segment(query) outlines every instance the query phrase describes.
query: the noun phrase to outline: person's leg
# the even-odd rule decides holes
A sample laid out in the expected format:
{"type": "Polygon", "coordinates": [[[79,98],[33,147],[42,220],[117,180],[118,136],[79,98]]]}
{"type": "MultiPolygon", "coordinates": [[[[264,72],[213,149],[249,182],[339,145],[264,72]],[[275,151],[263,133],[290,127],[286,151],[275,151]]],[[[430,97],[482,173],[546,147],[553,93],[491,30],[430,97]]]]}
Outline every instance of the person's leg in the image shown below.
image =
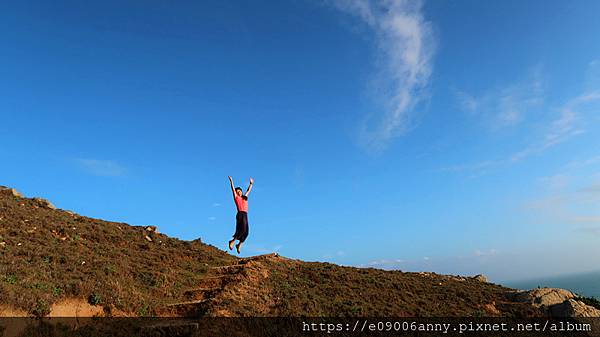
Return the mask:
{"type": "Polygon", "coordinates": [[[242,215],[241,223],[242,227],[241,229],[240,236],[238,236],[239,242],[236,246],[236,249],[239,254],[240,250],[243,243],[246,239],[248,235],[249,229],[247,215],[248,214],[244,212],[242,215]]]}
{"type": "Polygon", "coordinates": [[[236,230],[232,238],[229,242],[229,249],[232,250],[233,248],[233,244],[235,243],[236,239],[239,239],[242,234],[243,230],[243,217],[241,212],[236,213],[236,230]]]}

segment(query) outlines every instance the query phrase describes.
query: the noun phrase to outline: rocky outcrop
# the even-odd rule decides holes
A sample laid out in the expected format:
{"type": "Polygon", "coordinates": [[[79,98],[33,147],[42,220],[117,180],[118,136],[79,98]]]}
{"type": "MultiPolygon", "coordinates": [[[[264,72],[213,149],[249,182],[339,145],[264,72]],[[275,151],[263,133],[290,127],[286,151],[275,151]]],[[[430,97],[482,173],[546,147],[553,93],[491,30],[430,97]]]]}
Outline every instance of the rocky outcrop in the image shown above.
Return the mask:
{"type": "MultiPolygon", "coordinates": [[[[38,197],[31,198],[37,207],[45,208],[55,210],[57,209],[51,202],[46,199],[45,199],[38,197]]],[[[25,198],[24,195],[17,191],[16,189],[4,186],[0,186],[0,193],[6,195],[10,195],[17,198],[25,198]]]]}
{"type": "Polygon", "coordinates": [[[154,233],[158,233],[158,230],[156,226],[147,226],[145,229],[146,231],[154,233]]]}
{"type": "Polygon", "coordinates": [[[557,288],[538,288],[527,291],[517,291],[509,294],[509,298],[514,301],[528,303],[541,309],[553,317],[600,317],[600,310],[576,300],[576,295],[572,292],[568,290],[557,288]]]}
{"type": "Polygon", "coordinates": [[[527,291],[517,295],[517,298],[524,302],[528,302],[537,307],[543,306],[548,307],[553,305],[558,304],[570,299],[575,298],[575,294],[569,291],[564,289],[554,288],[540,288],[527,291]]]}
{"type": "Polygon", "coordinates": [[[484,275],[483,274],[480,274],[473,276],[472,279],[482,282],[486,283],[490,283],[489,282],[488,278],[484,275]]]}
{"type": "Polygon", "coordinates": [[[600,310],[588,305],[584,304],[583,302],[572,299],[570,299],[558,304],[554,305],[549,308],[550,312],[553,317],[600,317],[600,310]]]}
{"type": "Polygon", "coordinates": [[[54,210],[56,210],[56,208],[52,203],[47,200],[42,198],[36,197],[37,198],[33,198],[33,200],[39,207],[46,208],[54,210]]]}
{"type": "Polygon", "coordinates": [[[9,194],[15,197],[22,198],[23,198],[23,195],[19,192],[13,188],[11,188],[4,186],[0,186],[0,193],[7,194],[9,194]]]}

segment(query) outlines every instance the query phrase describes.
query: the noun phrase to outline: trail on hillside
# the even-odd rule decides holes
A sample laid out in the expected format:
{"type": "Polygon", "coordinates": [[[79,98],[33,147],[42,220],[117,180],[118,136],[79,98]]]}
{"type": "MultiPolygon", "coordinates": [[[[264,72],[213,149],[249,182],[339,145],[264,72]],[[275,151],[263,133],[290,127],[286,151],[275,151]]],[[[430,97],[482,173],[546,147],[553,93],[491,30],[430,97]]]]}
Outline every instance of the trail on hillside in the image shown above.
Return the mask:
{"type": "MultiPolygon", "coordinates": [[[[261,287],[261,282],[269,276],[267,269],[263,267],[260,261],[282,259],[277,253],[268,254],[239,259],[236,263],[227,265],[212,267],[205,277],[193,287],[185,290],[184,294],[186,301],[173,303],[166,306],[162,314],[167,316],[186,317],[216,316],[227,317],[234,316],[234,313],[226,309],[229,302],[236,301],[245,302],[252,306],[254,311],[261,311],[257,304],[257,297],[270,298],[270,293],[268,287],[261,287]]],[[[269,309],[265,308],[264,313],[269,309]]]]}

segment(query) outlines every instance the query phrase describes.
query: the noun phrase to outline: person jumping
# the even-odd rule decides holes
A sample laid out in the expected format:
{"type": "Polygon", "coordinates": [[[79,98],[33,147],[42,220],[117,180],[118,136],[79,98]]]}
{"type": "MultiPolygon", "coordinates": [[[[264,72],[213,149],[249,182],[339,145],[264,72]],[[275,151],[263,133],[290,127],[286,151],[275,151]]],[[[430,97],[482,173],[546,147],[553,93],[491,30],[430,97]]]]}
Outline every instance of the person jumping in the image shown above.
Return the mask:
{"type": "Polygon", "coordinates": [[[251,191],[254,181],[251,177],[250,182],[248,187],[244,195],[241,187],[234,187],[233,179],[230,175],[229,178],[230,184],[234,199],[235,204],[237,209],[236,220],[236,230],[233,236],[232,240],[229,241],[229,248],[231,251],[236,240],[240,240],[236,246],[235,244],[238,255],[240,253],[240,249],[243,243],[246,239],[248,235],[249,231],[248,219],[247,215],[248,209],[248,196],[251,191]]]}

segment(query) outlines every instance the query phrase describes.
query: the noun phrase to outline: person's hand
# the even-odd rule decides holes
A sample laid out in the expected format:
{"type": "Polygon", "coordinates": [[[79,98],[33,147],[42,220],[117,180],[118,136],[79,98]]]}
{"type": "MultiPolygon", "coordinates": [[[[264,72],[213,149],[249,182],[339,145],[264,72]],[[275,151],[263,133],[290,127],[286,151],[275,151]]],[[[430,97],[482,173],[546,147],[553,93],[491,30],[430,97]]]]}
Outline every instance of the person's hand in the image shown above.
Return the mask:
{"type": "Polygon", "coordinates": [[[250,178],[250,184],[253,184],[254,182],[253,178],[250,178]]]}
{"type": "Polygon", "coordinates": [[[229,181],[232,181],[232,177],[230,176],[228,176],[229,181]]]}

